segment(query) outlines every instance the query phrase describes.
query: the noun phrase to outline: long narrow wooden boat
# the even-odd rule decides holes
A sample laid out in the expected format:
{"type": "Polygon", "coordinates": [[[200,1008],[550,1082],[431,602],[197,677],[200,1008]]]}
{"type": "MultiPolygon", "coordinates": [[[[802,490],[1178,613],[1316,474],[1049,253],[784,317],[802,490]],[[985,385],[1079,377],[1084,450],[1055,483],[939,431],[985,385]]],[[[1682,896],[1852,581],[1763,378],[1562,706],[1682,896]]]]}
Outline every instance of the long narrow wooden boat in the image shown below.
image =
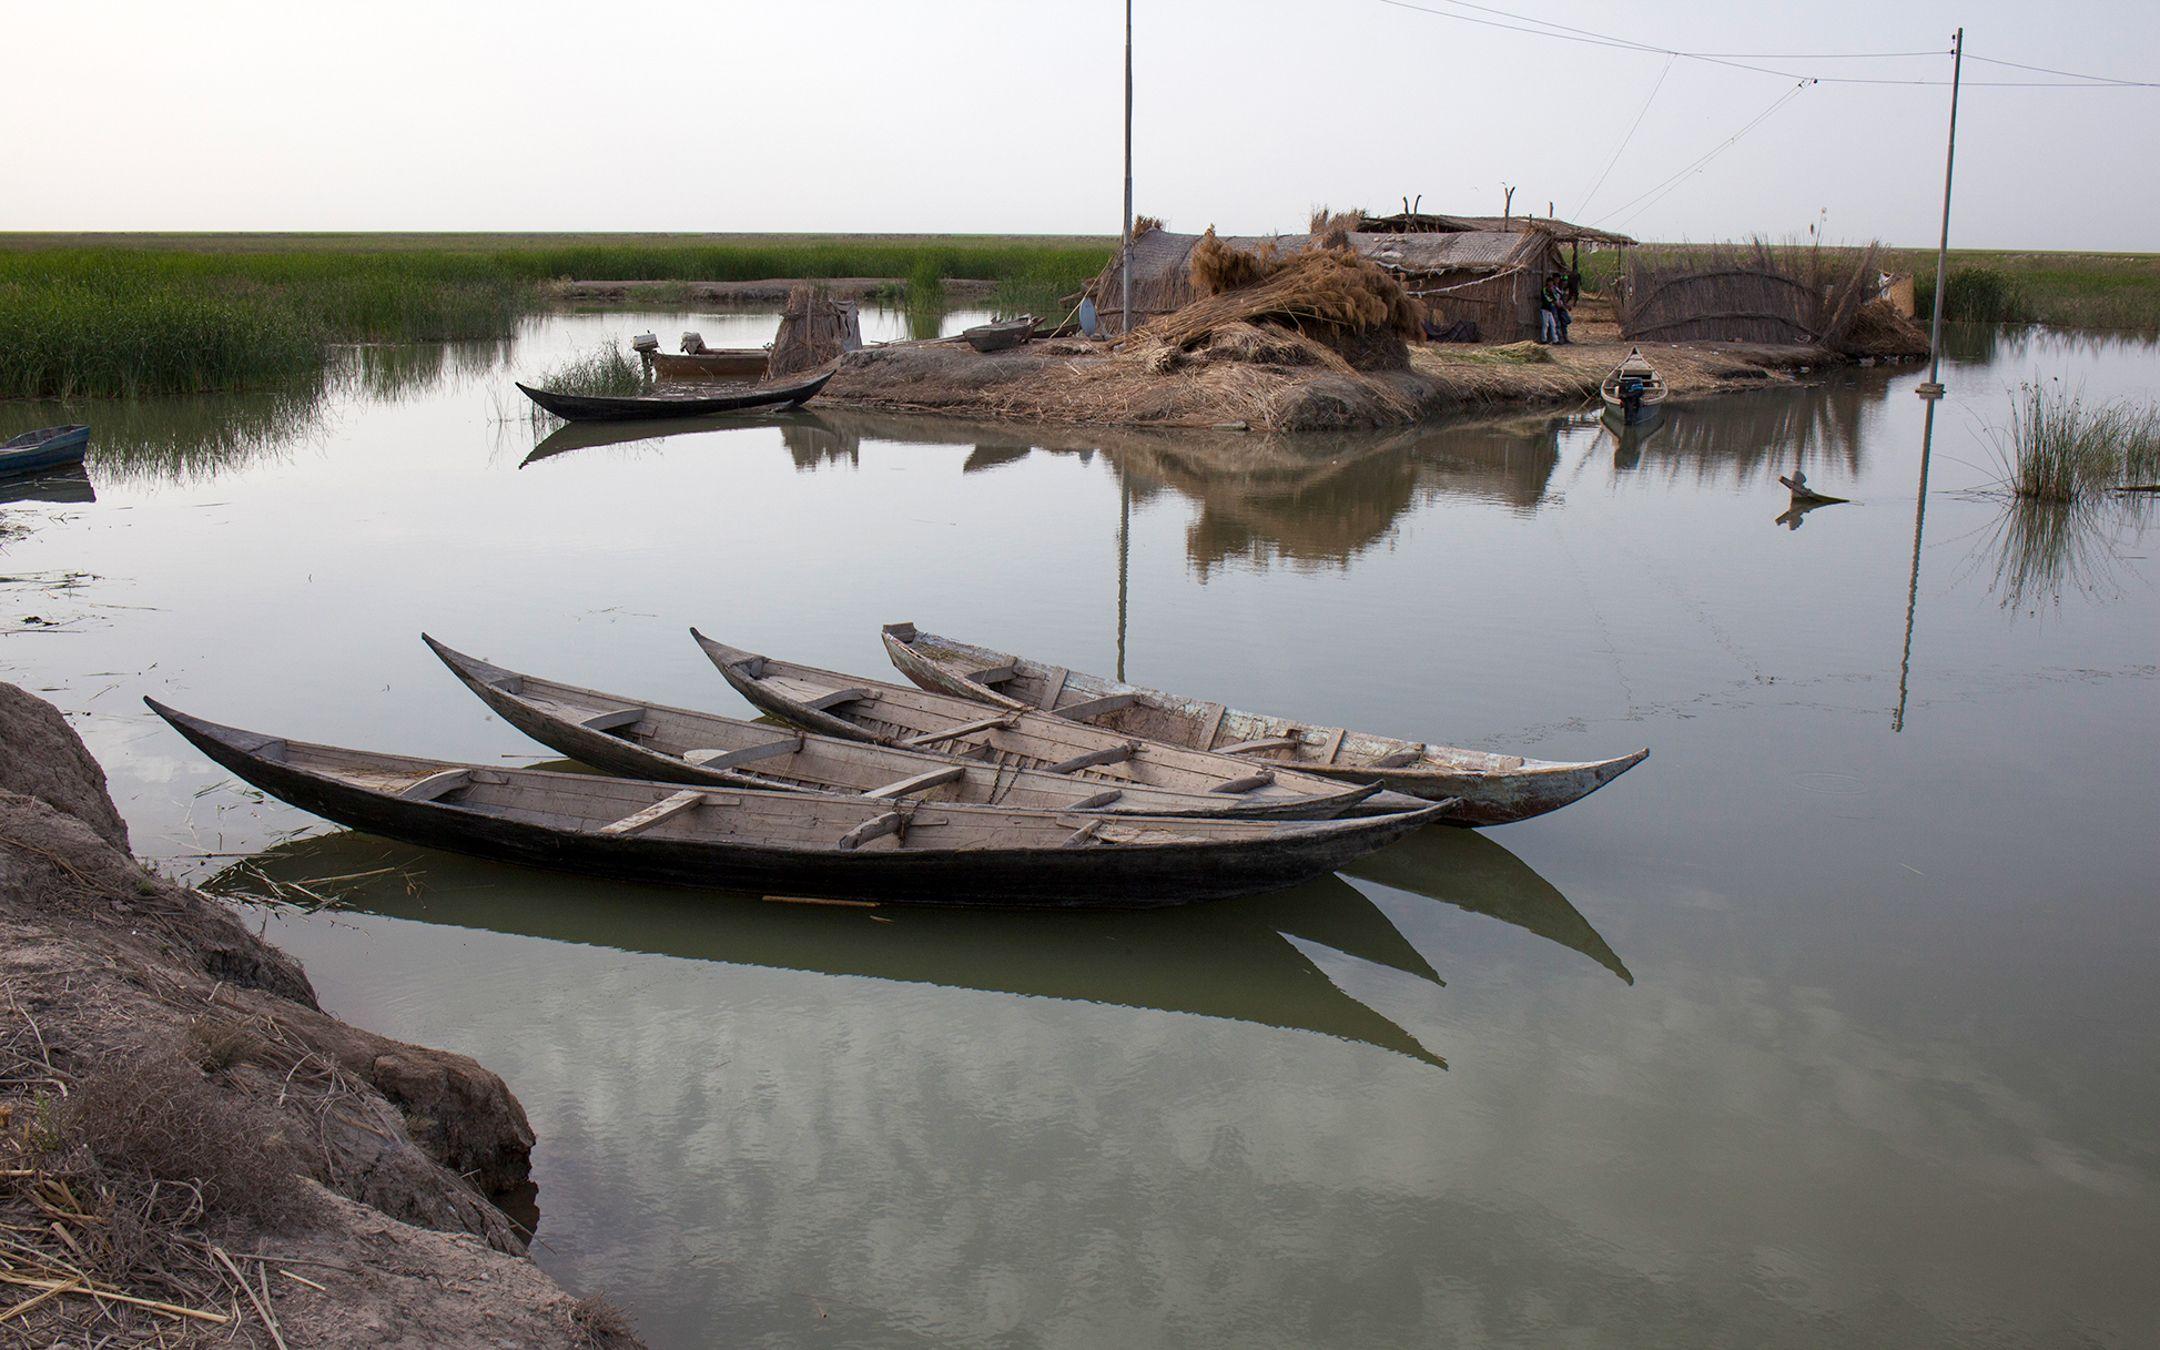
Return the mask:
{"type": "Polygon", "coordinates": [[[1327,872],[1409,833],[1438,813],[1436,808],[1353,821],[1291,822],[1135,817],[874,800],[869,798],[676,785],[574,773],[465,765],[299,742],[211,723],[146,699],[151,708],[212,759],[269,794],[331,820],[401,840],[520,863],[631,880],[805,896],[943,905],[1130,907],[1180,903],[1280,888],[1327,872]]]}
{"type": "Polygon", "coordinates": [[[758,381],[765,379],[768,373],[770,353],[766,348],[753,349],[710,349],[694,353],[652,353],[650,357],[656,374],[661,380],[758,381]]]}
{"type": "Polygon", "coordinates": [[[88,425],[72,424],[27,431],[0,442],[0,476],[36,472],[81,462],[85,456],[90,430],[88,425]]]}
{"type": "Polygon", "coordinates": [[[754,705],[805,730],[973,759],[1005,769],[1039,769],[1118,788],[1133,784],[1214,795],[1247,803],[1281,803],[1288,799],[1329,798],[1349,814],[1389,813],[1424,806],[1417,799],[1382,791],[1376,782],[1345,789],[1344,784],[1289,768],[1245,763],[1230,757],[1144,739],[1068,717],[1008,708],[989,708],[967,699],[776,660],[718,642],[693,628],[692,635],[724,677],[754,705]]]}
{"type": "Polygon", "coordinates": [[[1017,347],[1033,335],[1038,321],[1031,315],[1023,315],[1016,318],[973,327],[963,330],[961,336],[976,352],[988,354],[1017,347]]]}
{"type": "Polygon", "coordinates": [[[1316,727],[1069,670],[931,634],[904,623],[886,626],[883,637],[889,657],[900,671],[922,688],[998,708],[1055,711],[1060,717],[1081,719],[1113,735],[1135,736],[1335,780],[1381,783],[1392,791],[1430,800],[1455,799],[1446,819],[1455,824],[1490,825],[1525,819],[1562,807],[1598,789],[1647,757],[1647,750],[1603,761],[1553,762],[1424,743],[1331,727],[1316,727]]]}
{"type": "Polygon", "coordinates": [[[1632,348],[1628,356],[1601,382],[1600,391],[1607,417],[1629,426],[1644,424],[1656,418],[1667,395],[1667,384],[1638,348],[1632,348]]]}
{"type": "Polygon", "coordinates": [[[1324,796],[1245,799],[1126,783],[1115,786],[1040,769],[1005,767],[672,707],[557,682],[507,669],[461,653],[423,634],[423,640],[454,674],[506,723],[559,752],[609,773],[660,780],[777,790],[839,793],[889,800],[1171,816],[1274,819],[1327,819],[1339,815],[1363,795],[1330,783],[1324,796]]]}
{"type": "Polygon", "coordinates": [[[677,391],[627,396],[580,395],[539,389],[517,383],[517,388],[545,411],[569,421],[620,421],[675,418],[741,411],[754,408],[798,406],[818,393],[836,372],[831,368],[802,379],[778,384],[700,390],[690,386],[677,391]]]}

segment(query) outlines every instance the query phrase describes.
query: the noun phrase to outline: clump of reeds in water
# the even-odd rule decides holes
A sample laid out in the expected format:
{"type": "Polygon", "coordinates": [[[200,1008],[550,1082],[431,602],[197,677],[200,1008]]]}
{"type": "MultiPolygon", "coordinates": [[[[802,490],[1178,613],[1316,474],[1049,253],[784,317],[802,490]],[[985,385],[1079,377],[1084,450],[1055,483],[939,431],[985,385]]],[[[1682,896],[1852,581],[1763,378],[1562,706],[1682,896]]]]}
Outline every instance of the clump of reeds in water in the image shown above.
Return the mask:
{"type": "Polygon", "coordinates": [[[2012,402],[2012,419],[2006,438],[1998,436],[1998,453],[2004,464],[2003,486],[2015,497],[2044,502],[2067,502],[2152,480],[2160,464],[2160,407],[2134,405],[2120,401],[2089,405],[2081,395],[2064,389],[2058,379],[2021,385],[2012,402]]]}
{"type": "Polygon", "coordinates": [[[2094,405],[2052,380],[2022,385],[2012,400],[2012,420],[2007,432],[1996,435],[2008,505],[1994,530],[1995,584],[2006,606],[2023,608],[2042,599],[2059,600],[2065,587],[2091,593],[2103,590],[2113,571],[2119,534],[2139,530],[2150,521],[2151,497],[2131,490],[2151,484],[2160,474],[2160,409],[2118,401],[2094,405]]]}
{"type": "Polygon", "coordinates": [[[641,365],[625,355],[615,343],[603,343],[591,352],[573,358],[549,370],[537,384],[548,391],[590,396],[629,396],[647,392],[649,387],[641,365]]]}

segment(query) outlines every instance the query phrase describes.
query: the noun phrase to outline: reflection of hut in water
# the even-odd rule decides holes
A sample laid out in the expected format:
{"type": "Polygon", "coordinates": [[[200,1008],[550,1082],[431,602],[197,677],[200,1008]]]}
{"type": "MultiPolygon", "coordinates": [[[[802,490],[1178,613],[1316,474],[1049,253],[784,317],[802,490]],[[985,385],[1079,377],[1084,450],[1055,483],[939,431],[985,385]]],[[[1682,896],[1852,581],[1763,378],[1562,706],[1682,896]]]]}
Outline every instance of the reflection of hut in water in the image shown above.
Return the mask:
{"type": "Polygon", "coordinates": [[[1559,430],[1564,423],[1548,418],[1499,423],[1468,423],[1422,431],[1416,442],[1415,453],[1421,468],[1421,483],[1438,493],[1489,501],[1528,513],[1542,503],[1559,459],[1559,430]]]}
{"type": "MultiPolygon", "coordinates": [[[[1632,244],[1627,237],[1547,219],[1443,216],[1423,213],[1363,219],[1347,238],[1358,253],[1396,276],[1430,325],[1441,329],[1460,322],[1475,323],[1483,341],[1511,342],[1537,336],[1537,295],[1548,279],[1568,271],[1572,256],[1562,246],[1632,244]]],[[[1138,235],[1131,244],[1134,326],[1176,310],[1199,298],[1191,276],[1192,253],[1202,236],[1156,229],[1138,235]]],[[[1106,332],[1123,332],[1121,257],[1115,258],[1089,287],[1106,332]]],[[[1301,250],[1314,245],[1311,233],[1262,236],[1218,236],[1219,242],[1248,252],[1301,250]]]]}
{"type": "Polygon", "coordinates": [[[1019,442],[1007,444],[979,441],[974,446],[963,463],[962,470],[963,474],[981,473],[1023,460],[1032,452],[1032,445],[1019,442]]]}
{"type": "Polygon", "coordinates": [[[1830,384],[1803,389],[1783,389],[1737,394],[1687,408],[1685,416],[1667,416],[1656,435],[1639,441],[1640,471],[1661,469],[1670,480],[1690,473],[1698,483],[1729,474],[1735,485],[1764,483],[1796,467],[1827,482],[1849,482],[1859,474],[1863,461],[1861,426],[1868,406],[1886,399],[1890,385],[1886,380],[1849,377],[1830,384]]]}
{"type": "Polygon", "coordinates": [[[838,428],[823,420],[805,416],[782,421],[780,428],[782,441],[798,471],[813,471],[827,465],[843,465],[852,468],[860,468],[860,437],[852,432],[838,428]]]}

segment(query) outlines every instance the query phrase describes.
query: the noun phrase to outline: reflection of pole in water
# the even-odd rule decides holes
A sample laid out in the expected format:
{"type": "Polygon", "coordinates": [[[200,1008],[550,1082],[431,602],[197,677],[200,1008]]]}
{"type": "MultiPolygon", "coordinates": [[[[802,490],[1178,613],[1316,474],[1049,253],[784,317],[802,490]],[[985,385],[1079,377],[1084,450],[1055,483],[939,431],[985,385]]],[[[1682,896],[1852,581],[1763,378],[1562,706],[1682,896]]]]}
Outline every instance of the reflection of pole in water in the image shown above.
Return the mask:
{"type": "Polygon", "coordinates": [[[1932,442],[1932,431],[1936,402],[1931,399],[1925,403],[1923,445],[1916,502],[1915,525],[1897,705],[1893,717],[1893,732],[1901,732],[1904,726],[1917,595],[1917,590],[1932,442]]]}
{"type": "Polygon", "coordinates": [[[1118,564],[1116,662],[1115,678],[1122,683],[1125,678],[1125,665],[1129,578],[1129,540],[1131,497],[1128,478],[1120,463],[1116,467],[1119,481],[1121,504],[1118,538],[1118,564]]]}

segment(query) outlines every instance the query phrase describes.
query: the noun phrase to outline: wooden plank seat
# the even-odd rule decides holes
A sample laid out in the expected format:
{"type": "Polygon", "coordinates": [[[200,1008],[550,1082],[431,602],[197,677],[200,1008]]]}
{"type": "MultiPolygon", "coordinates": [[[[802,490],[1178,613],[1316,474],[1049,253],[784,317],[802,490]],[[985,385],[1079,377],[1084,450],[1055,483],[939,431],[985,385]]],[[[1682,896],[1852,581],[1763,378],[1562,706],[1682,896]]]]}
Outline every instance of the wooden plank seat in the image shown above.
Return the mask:
{"type": "Polygon", "coordinates": [[[1261,770],[1253,774],[1219,783],[1208,789],[1211,793],[1230,794],[1242,794],[1270,785],[1275,781],[1274,770],[1261,770]]]}
{"type": "Polygon", "coordinates": [[[921,773],[862,793],[866,798],[893,799],[932,789],[958,779],[966,773],[966,765],[955,764],[921,773]]]}
{"type": "Polygon", "coordinates": [[[857,687],[834,690],[805,701],[805,706],[814,710],[823,710],[847,703],[869,698],[869,690],[857,687]]]}
{"type": "Polygon", "coordinates": [[[686,763],[709,769],[722,769],[800,751],[804,742],[801,734],[779,740],[730,751],[703,748],[688,750],[681,756],[686,763]]]}
{"type": "Polygon", "coordinates": [[[864,844],[888,834],[899,836],[904,839],[907,817],[902,811],[891,811],[865,821],[849,831],[837,841],[835,847],[841,851],[852,851],[864,844]]]}
{"type": "Polygon", "coordinates": [[[707,795],[702,791],[686,790],[675,793],[632,814],[600,827],[598,833],[611,836],[629,836],[650,828],[681,813],[705,804],[707,795]]]}
{"type": "Polygon", "coordinates": [[[902,748],[914,749],[962,737],[993,728],[1011,728],[1018,720],[1016,714],[1006,713],[989,716],[953,726],[939,731],[924,733],[906,738],[897,743],[902,748]]]}
{"type": "Polygon", "coordinates": [[[1056,715],[1075,721],[1086,721],[1100,715],[1127,707],[1138,701],[1138,693],[1127,692],[1107,695],[1055,709],[1056,715]]]}
{"type": "Polygon", "coordinates": [[[1044,771],[1053,774],[1067,774],[1085,768],[1129,761],[1139,749],[1138,741],[1127,741],[1120,745],[1078,755],[1045,767],[1044,771]]]}
{"type": "Polygon", "coordinates": [[[967,679],[987,686],[1008,682],[1016,676],[1016,660],[1009,659],[1001,664],[969,672],[967,679]]]}
{"type": "Polygon", "coordinates": [[[590,730],[601,732],[612,732],[644,720],[649,711],[641,706],[596,714],[581,721],[580,725],[590,730]]]}
{"type": "Polygon", "coordinates": [[[1370,761],[1370,767],[1383,769],[1405,767],[1422,759],[1427,747],[1421,743],[1404,750],[1393,752],[1370,761]]]}
{"type": "Polygon", "coordinates": [[[1216,752],[1224,754],[1239,754],[1282,749],[1293,749],[1302,743],[1298,736],[1277,736],[1260,738],[1239,742],[1217,748],[1216,752]]]}

